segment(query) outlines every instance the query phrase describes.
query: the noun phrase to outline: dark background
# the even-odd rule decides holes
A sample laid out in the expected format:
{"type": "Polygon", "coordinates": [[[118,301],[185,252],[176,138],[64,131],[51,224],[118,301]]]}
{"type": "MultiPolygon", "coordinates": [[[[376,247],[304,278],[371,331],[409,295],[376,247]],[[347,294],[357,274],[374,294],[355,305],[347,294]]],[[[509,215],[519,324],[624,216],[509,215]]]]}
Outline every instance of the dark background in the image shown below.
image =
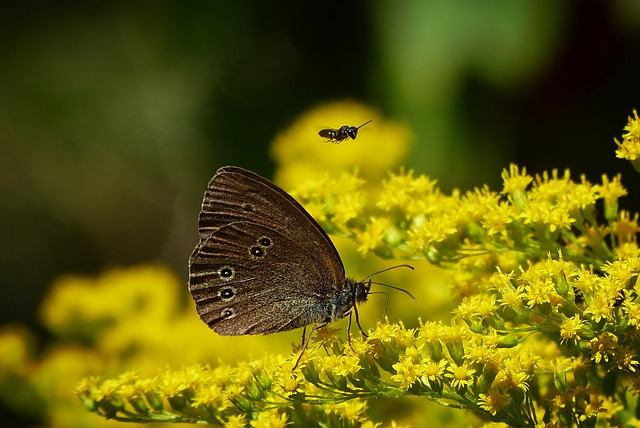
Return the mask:
{"type": "Polygon", "coordinates": [[[574,178],[583,173],[592,181],[620,172],[632,195],[621,202],[626,209],[637,211],[637,176],[628,163],[615,158],[613,138],[619,137],[632,109],[640,107],[640,9],[634,1],[518,2],[308,2],[286,1],[185,2],[163,0],[152,2],[109,2],[78,4],[42,1],[6,2],[0,7],[0,283],[0,324],[20,322],[47,338],[37,320],[38,306],[54,278],[67,272],[95,274],[108,267],[153,261],[162,262],[186,279],[186,263],[196,239],[196,217],[205,184],[219,165],[235,164],[269,176],[275,167],[268,154],[271,139],[305,111],[322,102],[351,98],[378,108],[388,117],[408,123],[418,140],[406,164],[435,178],[445,190],[489,184],[495,189],[500,185],[500,170],[511,162],[526,166],[529,172],[571,168],[574,178]]]}

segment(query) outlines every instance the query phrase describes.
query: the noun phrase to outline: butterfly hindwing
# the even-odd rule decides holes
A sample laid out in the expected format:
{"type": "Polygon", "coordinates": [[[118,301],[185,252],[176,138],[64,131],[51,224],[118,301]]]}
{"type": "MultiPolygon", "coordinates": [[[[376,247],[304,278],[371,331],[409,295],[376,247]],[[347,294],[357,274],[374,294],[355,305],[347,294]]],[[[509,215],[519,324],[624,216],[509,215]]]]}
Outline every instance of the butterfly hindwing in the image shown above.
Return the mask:
{"type": "Polygon", "coordinates": [[[216,229],[195,248],[190,260],[190,271],[189,288],[195,301],[199,315],[214,331],[224,335],[235,335],[268,333],[293,329],[312,323],[323,321],[325,308],[332,297],[328,292],[338,285],[327,283],[336,279],[329,277],[321,264],[309,263],[310,259],[317,257],[312,246],[300,246],[288,231],[272,224],[267,226],[247,221],[234,221],[216,229]]]}

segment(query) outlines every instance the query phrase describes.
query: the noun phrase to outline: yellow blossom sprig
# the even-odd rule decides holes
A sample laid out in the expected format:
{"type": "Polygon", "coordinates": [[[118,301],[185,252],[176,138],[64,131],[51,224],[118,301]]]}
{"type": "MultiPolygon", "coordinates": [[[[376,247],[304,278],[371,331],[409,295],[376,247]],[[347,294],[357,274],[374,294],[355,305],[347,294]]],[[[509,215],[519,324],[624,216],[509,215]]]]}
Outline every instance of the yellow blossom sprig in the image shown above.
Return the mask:
{"type": "Polygon", "coordinates": [[[113,379],[86,378],[76,390],[88,410],[116,420],[143,422],[161,421],[204,422],[218,426],[256,426],[258,421],[269,420],[270,426],[284,426],[287,422],[304,427],[307,420],[332,426],[372,426],[363,399],[381,397],[421,396],[450,407],[471,409],[491,416],[492,420],[517,425],[526,421],[534,425],[537,410],[545,407],[545,397],[531,400],[532,384],[545,376],[533,377],[541,359],[535,347],[527,343],[508,346],[494,335],[484,335],[472,332],[465,324],[447,326],[437,323],[426,323],[417,329],[406,329],[403,325],[384,322],[371,331],[368,338],[353,339],[352,347],[344,346],[326,356],[312,350],[304,358],[300,371],[291,370],[295,355],[288,358],[273,356],[235,367],[194,365],[177,370],[166,370],[154,378],[142,379],[134,374],[126,374],[113,379]]]}
{"type": "Polygon", "coordinates": [[[425,258],[436,264],[451,266],[462,259],[474,256],[510,257],[515,260],[544,259],[549,252],[557,254],[560,249],[565,259],[598,267],[615,259],[618,248],[638,252],[635,236],[639,230],[637,214],[633,217],[618,208],[618,199],[627,193],[618,176],[611,179],[603,175],[602,184],[592,184],[583,177],[577,182],[572,180],[568,171],[561,175],[556,171],[530,177],[525,169],[512,165],[503,174],[504,188],[498,193],[483,187],[462,194],[456,191],[449,195],[443,194],[432,180],[425,176],[402,170],[385,181],[374,209],[365,205],[366,196],[362,189],[364,182],[355,174],[344,173],[333,179],[326,175],[305,182],[292,192],[315,216],[325,229],[354,239],[361,253],[372,251],[385,258],[413,259],[425,258]],[[606,225],[597,221],[598,203],[603,205],[606,225]]]}
{"type": "Polygon", "coordinates": [[[87,409],[105,417],[122,421],[143,422],[163,421],[170,422],[204,422],[219,426],[242,422],[246,425],[268,417],[272,423],[302,421],[324,422],[329,426],[359,427],[371,422],[366,413],[364,398],[397,397],[408,394],[425,396],[433,400],[463,408],[477,408],[473,401],[480,398],[473,388],[478,382],[480,372],[471,366],[478,363],[462,361],[458,366],[449,352],[439,353],[441,360],[435,361],[426,344],[434,327],[440,330],[440,339],[451,351],[464,336],[465,342],[473,335],[458,328],[450,328],[429,324],[419,330],[407,329],[401,324],[389,324],[385,322],[378,325],[366,339],[353,339],[352,345],[325,356],[311,350],[304,358],[302,370],[292,371],[295,355],[288,358],[269,356],[262,360],[234,367],[191,365],[178,370],[166,370],[154,378],[141,378],[134,373],[126,373],[116,378],[106,379],[91,377],[84,379],[75,390],[87,409]]]}
{"type": "MultiPolygon", "coordinates": [[[[258,362],[243,364],[235,367],[225,366],[214,367],[194,365],[177,370],[166,370],[156,377],[143,379],[134,374],[126,374],[113,379],[85,378],[75,390],[88,410],[111,419],[133,422],[178,422],[207,423],[217,426],[284,426],[288,423],[304,426],[317,425],[349,427],[369,427],[380,426],[370,421],[366,414],[367,404],[358,398],[364,389],[353,387],[359,381],[352,375],[361,369],[345,362],[349,357],[342,358],[339,354],[322,357],[310,350],[311,357],[306,361],[304,373],[292,370],[294,360],[272,355],[258,362]],[[310,407],[309,403],[323,404],[310,407]]],[[[354,349],[362,348],[357,343],[354,349]]]]}
{"type": "Polygon", "coordinates": [[[618,147],[616,151],[616,157],[629,160],[637,171],[640,171],[640,119],[636,110],[634,108],[633,112],[633,116],[629,116],[627,124],[624,128],[625,132],[622,137],[622,141],[615,139],[614,140],[618,147]]]}

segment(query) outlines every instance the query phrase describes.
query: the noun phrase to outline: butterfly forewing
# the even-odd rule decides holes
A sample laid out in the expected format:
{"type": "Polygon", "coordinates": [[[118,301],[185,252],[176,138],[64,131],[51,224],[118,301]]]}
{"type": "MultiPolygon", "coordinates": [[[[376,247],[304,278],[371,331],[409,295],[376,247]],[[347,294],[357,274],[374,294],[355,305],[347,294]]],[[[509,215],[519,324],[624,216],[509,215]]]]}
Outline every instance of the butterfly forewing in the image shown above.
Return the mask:
{"type": "Polygon", "coordinates": [[[234,221],[249,221],[269,227],[278,227],[286,231],[297,240],[297,246],[313,248],[317,253],[317,257],[322,258],[327,270],[327,274],[336,278],[343,278],[345,274],[343,265],[338,253],[330,239],[317,223],[295,199],[269,181],[252,172],[236,167],[225,167],[219,169],[210,182],[204,197],[199,220],[199,231],[202,238],[206,238],[209,233],[216,228],[234,221]]]}

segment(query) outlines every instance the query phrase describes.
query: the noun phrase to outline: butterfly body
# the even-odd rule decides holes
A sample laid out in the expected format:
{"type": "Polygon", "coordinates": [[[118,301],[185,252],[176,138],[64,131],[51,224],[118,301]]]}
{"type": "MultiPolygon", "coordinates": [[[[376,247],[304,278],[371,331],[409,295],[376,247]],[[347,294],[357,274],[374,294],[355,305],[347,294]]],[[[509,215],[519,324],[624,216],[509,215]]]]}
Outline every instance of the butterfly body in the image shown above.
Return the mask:
{"type": "Polygon", "coordinates": [[[359,282],[345,277],[343,264],[331,240],[304,208],[289,195],[269,181],[249,171],[235,167],[225,167],[218,170],[210,182],[205,194],[199,219],[200,239],[189,260],[189,289],[195,302],[199,316],[212,330],[222,335],[268,334],[295,329],[309,325],[325,325],[349,314],[355,304],[366,301],[371,282],[359,282]]]}
{"type": "Polygon", "coordinates": [[[337,144],[349,139],[356,139],[359,129],[372,121],[370,120],[357,127],[344,125],[337,129],[329,128],[323,129],[318,132],[320,136],[329,139],[325,142],[331,142],[337,144]]]}

